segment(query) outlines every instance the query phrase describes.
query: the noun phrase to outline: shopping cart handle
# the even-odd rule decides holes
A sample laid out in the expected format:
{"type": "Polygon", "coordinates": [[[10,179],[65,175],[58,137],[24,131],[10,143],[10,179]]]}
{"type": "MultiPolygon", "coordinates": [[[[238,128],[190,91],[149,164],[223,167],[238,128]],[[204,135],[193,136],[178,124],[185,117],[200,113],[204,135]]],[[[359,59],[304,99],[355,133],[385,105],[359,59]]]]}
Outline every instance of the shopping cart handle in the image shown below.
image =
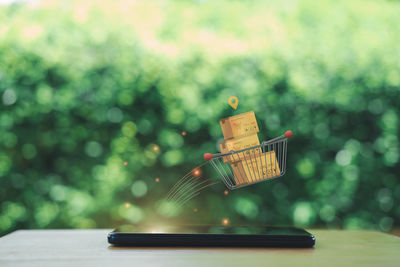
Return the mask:
{"type": "Polygon", "coordinates": [[[205,153],[204,156],[204,160],[208,161],[212,159],[213,158],[213,154],[209,153],[205,153]]]}
{"type": "Polygon", "coordinates": [[[284,136],[287,138],[292,138],[293,136],[293,132],[290,130],[289,130],[285,132],[284,136]]]}

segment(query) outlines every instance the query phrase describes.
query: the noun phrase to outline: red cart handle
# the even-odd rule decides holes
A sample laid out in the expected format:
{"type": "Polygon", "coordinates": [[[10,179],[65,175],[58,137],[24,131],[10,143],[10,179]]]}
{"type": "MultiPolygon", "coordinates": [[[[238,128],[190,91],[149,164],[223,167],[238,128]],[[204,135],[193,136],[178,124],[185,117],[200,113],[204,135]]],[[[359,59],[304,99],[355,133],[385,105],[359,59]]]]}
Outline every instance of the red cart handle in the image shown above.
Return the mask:
{"type": "Polygon", "coordinates": [[[291,130],[287,130],[289,131],[286,131],[284,135],[285,137],[290,139],[291,138],[293,137],[293,132],[291,130]]]}
{"type": "Polygon", "coordinates": [[[204,156],[204,160],[207,161],[211,160],[213,158],[213,154],[211,153],[205,153],[204,156]]]}

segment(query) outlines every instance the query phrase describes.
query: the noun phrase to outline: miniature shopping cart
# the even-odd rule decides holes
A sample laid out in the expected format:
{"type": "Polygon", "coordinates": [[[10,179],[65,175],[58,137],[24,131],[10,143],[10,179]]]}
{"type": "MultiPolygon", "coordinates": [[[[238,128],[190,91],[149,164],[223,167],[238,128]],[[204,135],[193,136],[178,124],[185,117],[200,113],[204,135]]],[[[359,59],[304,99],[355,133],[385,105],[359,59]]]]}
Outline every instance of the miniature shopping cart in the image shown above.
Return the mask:
{"type": "Polygon", "coordinates": [[[278,137],[261,143],[261,145],[255,146],[240,150],[217,154],[205,153],[203,158],[207,161],[210,161],[212,165],[219,175],[225,184],[230,190],[243,187],[248,185],[283,176],[286,172],[287,142],[293,135],[292,131],[288,131],[283,135],[278,137]]]}

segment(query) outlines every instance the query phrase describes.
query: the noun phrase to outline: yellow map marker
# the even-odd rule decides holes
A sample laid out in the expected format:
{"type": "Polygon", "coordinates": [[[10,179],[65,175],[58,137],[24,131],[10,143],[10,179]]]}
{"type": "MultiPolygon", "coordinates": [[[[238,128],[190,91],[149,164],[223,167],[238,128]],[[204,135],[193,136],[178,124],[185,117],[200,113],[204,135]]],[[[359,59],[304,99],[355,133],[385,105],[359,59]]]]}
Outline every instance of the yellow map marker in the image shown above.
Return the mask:
{"type": "Polygon", "coordinates": [[[228,102],[231,107],[236,110],[239,102],[238,98],[235,96],[231,96],[228,100],[228,102]]]}

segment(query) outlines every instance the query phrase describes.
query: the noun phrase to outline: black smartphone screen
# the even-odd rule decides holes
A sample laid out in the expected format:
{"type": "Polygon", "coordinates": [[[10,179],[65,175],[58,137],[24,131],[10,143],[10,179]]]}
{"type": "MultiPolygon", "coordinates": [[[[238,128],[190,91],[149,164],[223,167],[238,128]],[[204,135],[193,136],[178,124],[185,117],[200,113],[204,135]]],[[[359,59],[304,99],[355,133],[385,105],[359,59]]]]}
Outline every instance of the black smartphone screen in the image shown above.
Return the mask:
{"type": "Polygon", "coordinates": [[[108,243],[118,246],[186,246],[205,246],[238,247],[313,247],[315,243],[315,237],[303,229],[288,227],[249,226],[199,226],[193,225],[187,226],[165,226],[161,227],[153,226],[133,226],[127,225],[116,229],[108,235],[108,243]]]}

